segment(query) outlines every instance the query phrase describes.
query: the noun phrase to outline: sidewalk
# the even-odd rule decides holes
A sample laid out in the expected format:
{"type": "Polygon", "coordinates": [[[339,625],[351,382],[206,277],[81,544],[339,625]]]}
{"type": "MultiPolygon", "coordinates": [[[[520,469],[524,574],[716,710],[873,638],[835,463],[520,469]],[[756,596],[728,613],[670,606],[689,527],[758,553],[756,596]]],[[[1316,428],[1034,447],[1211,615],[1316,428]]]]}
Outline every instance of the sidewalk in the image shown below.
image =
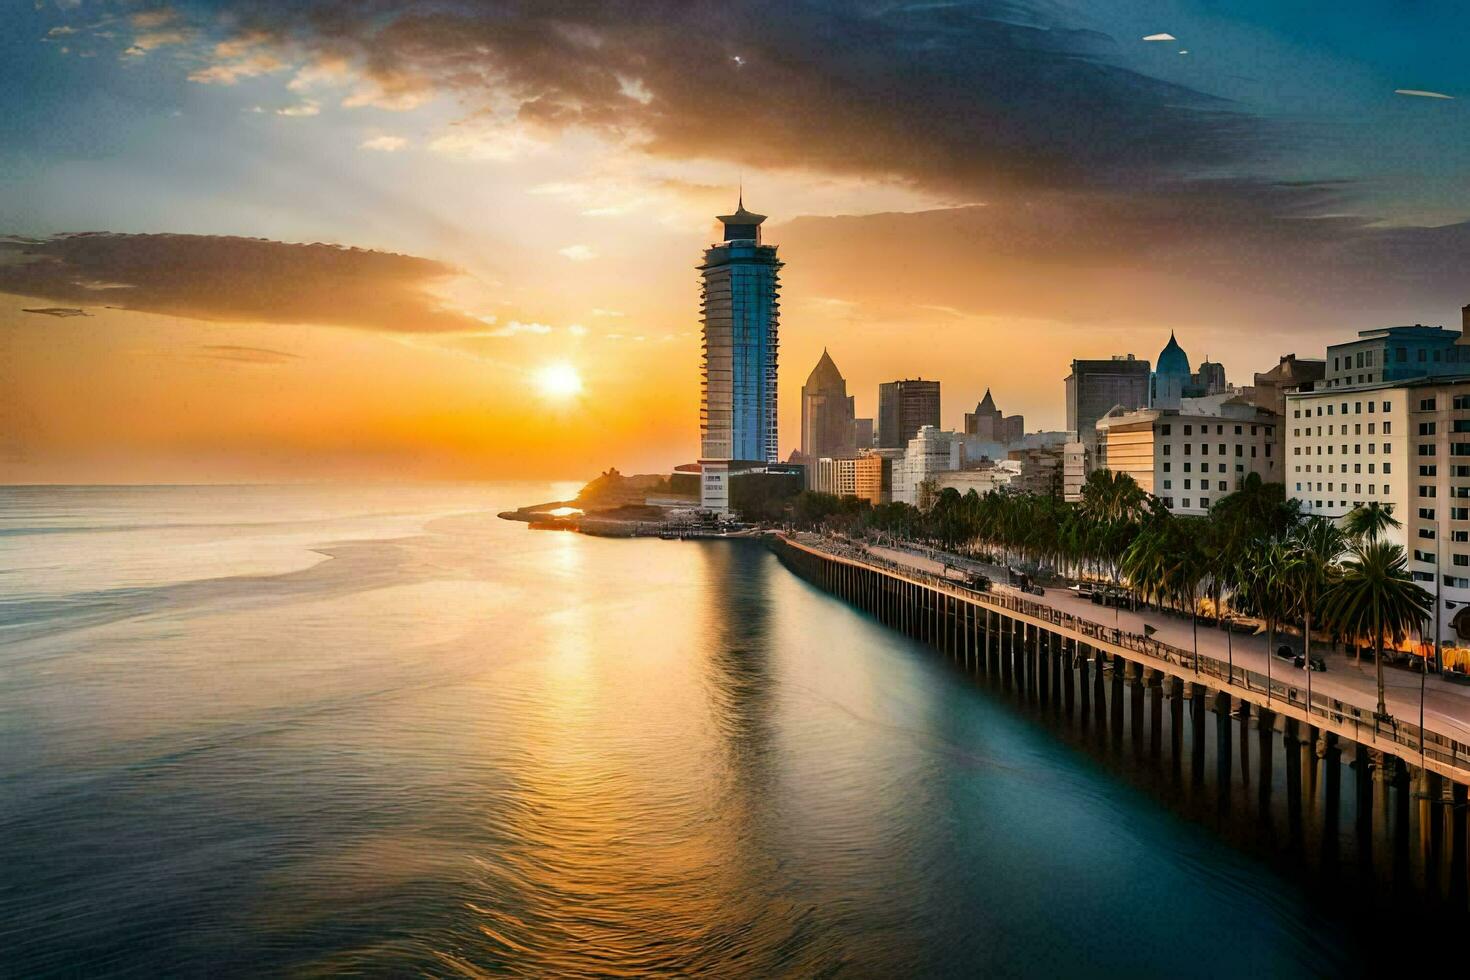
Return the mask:
{"type": "MultiPolygon", "coordinates": [[[[1116,625],[1126,631],[1143,634],[1145,624],[1156,629],[1155,639],[1186,650],[1194,649],[1194,636],[1189,618],[1150,611],[1136,612],[1094,605],[1065,589],[1050,588],[1044,596],[1027,594],[1024,598],[1108,627],[1116,625]]],[[[1201,625],[1198,632],[1198,650],[1201,655],[1225,661],[1232,658],[1235,664],[1265,674],[1269,666],[1271,677],[1306,689],[1306,672],[1269,655],[1265,635],[1230,634],[1216,627],[1201,625]]],[[[1334,698],[1371,712],[1376,707],[1376,677],[1373,662],[1355,665],[1352,656],[1332,652],[1327,643],[1313,644],[1313,655],[1323,657],[1328,670],[1311,675],[1313,694],[1334,698]]],[[[1470,686],[1453,685],[1434,675],[1425,680],[1425,726],[1454,738],[1470,742],[1470,686]]],[[[1418,724],[1421,675],[1401,669],[1385,666],[1385,698],[1390,715],[1418,724]]],[[[870,546],[873,555],[932,574],[944,575],[944,563],[900,549],[870,546]]],[[[955,562],[985,569],[998,593],[1022,596],[1019,590],[1004,584],[1006,569],[956,557],[955,562]]]]}

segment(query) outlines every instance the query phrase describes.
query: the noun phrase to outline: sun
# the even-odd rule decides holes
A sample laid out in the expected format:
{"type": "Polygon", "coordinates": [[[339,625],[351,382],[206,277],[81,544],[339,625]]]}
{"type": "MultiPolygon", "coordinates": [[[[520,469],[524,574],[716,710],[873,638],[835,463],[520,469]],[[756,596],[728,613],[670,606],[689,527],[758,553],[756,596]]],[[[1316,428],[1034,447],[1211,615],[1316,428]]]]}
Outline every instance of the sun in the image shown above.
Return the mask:
{"type": "Polygon", "coordinates": [[[565,362],[557,362],[543,366],[537,371],[534,378],[536,386],[544,397],[558,400],[571,398],[581,393],[583,387],[581,378],[575,367],[565,362]]]}

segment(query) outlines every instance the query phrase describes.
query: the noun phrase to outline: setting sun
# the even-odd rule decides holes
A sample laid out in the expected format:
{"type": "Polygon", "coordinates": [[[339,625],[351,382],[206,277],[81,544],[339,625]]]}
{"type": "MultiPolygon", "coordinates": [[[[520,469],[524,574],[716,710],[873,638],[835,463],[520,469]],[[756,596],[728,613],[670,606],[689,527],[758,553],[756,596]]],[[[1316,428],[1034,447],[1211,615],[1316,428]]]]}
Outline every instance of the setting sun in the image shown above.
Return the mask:
{"type": "Polygon", "coordinates": [[[535,385],[545,398],[562,399],[573,397],[582,391],[582,381],[575,367],[565,362],[559,362],[544,366],[535,373],[535,385]]]}

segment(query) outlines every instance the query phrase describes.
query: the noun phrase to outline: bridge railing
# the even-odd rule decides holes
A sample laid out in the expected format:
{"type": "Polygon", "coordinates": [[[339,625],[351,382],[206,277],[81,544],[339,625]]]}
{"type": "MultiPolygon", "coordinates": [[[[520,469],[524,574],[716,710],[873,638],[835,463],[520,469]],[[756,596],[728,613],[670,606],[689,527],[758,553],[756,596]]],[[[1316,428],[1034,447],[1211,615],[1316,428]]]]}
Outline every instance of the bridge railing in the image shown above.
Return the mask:
{"type": "Polygon", "coordinates": [[[850,547],[836,546],[824,541],[819,549],[843,560],[892,572],[960,598],[994,608],[1018,613],[1047,622],[1058,628],[1117,646],[1267,696],[1267,702],[1280,701],[1339,725],[1351,726],[1356,741],[1385,740],[1458,768],[1470,769],[1470,745],[1441,733],[1426,729],[1314,692],[1309,703],[1304,690],[1293,683],[1167,643],[1116,627],[1109,627],[1019,596],[971,589],[953,580],[850,547]]]}

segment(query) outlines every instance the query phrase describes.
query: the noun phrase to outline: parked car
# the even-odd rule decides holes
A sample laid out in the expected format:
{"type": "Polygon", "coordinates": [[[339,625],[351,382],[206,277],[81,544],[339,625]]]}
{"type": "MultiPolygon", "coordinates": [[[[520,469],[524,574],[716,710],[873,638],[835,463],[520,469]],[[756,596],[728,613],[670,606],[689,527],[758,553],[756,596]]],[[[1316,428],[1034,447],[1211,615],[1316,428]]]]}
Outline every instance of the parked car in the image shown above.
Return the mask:
{"type": "MultiPolygon", "coordinates": [[[[1320,656],[1314,654],[1311,659],[1311,663],[1310,670],[1317,672],[1325,672],[1326,668],[1324,659],[1320,656]]],[[[1294,665],[1299,669],[1304,667],[1305,661],[1304,656],[1299,655],[1294,658],[1294,665]]]]}

